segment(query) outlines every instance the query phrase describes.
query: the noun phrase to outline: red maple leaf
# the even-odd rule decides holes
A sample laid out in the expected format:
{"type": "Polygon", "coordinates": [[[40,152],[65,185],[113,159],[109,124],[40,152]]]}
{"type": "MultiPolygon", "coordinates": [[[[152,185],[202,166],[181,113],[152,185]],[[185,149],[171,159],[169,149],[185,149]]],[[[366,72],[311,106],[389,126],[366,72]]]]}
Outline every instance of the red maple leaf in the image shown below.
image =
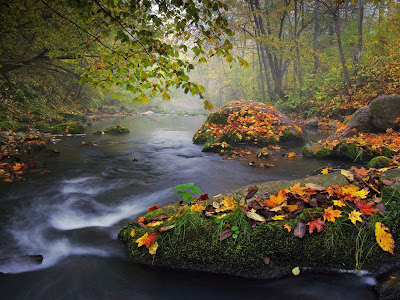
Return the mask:
{"type": "Polygon", "coordinates": [[[321,232],[323,230],[323,226],[325,226],[325,221],[321,220],[321,218],[319,218],[315,220],[308,223],[307,224],[309,227],[309,233],[312,234],[315,228],[316,230],[317,228],[317,232],[321,232]]]}
{"type": "Polygon", "coordinates": [[[160,234],[156,232],[155,232],[150,234],[149,234],[146,238],[143,243],[148,249],[153,242],[154,244],[156,237],[160,234]]]}
{"type": "Polygon", "coordinates": [[[200,200],[205,200],[209,199],[208,193],[204,194],[203,194],[197,199],[200,200]]]}
{"type": "Polygon", "coordinates": [[[363,214],[372,216],[372,213],[377,212],[378,210],[371,207],[376,203],[372,202],[374,201],[366,202],[366,200],[361,200],[354,203],[356,204],[356,205],[360,210],[363,214]]]}

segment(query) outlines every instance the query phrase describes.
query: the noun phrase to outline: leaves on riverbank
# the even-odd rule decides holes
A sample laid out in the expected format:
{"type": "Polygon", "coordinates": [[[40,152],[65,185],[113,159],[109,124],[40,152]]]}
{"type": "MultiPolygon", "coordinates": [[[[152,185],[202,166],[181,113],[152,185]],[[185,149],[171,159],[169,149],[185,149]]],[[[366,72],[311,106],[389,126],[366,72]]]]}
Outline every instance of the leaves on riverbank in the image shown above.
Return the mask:
{"type": "Polygon", "coordinates": [[[388,227],[379,222],[375,222],[375,234],[377,242],[382,249],[392,254],[394,254],[394,247],[395,247],[393,238],[388,227]]]}

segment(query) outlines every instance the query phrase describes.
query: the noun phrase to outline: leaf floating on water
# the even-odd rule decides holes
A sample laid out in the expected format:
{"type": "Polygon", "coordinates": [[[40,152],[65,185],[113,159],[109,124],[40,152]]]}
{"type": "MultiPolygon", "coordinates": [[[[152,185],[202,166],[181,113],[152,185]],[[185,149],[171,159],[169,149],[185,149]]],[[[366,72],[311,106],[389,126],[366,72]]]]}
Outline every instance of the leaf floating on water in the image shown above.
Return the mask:
{"type": "Polygon", "coordinates": [[[296,267],[292,269],[292,271],[293,275],[298,276],[300,273],[300,268],[298,267],[296,267]]]}
{"type": "Polygon", "coordinates": [[[303,238],[306,232],[306,225],[302,222],[300,221],[297,225],[294,231],[294,236],[300,238],[300,239],[303,238]]]}
{"type": "Polygon", "coordinates": [[[249,218],[253,220],[261,222],[265,222],[267,220],[264,217],[256,213],[249,211],[251,212],[247,212],[246,215],[249,218]]]}
{"type": "Polygon", "coordinates": [[[375,222],[375,234],[377,242],[382,249],[392,254],[394,254],[394,249],[395,247],[394,240],[391,233],[390,232],[389,228],[387,227],[383,224],[379,222],[375,222]]]}
{"type": "Polygon", "coordinates": [[[354,175],[351,171],[343,170],[342,168],[341,172],[341,176],[342,175],[347,178],[350,182],[353,182],[354,180],[354,175]]]}

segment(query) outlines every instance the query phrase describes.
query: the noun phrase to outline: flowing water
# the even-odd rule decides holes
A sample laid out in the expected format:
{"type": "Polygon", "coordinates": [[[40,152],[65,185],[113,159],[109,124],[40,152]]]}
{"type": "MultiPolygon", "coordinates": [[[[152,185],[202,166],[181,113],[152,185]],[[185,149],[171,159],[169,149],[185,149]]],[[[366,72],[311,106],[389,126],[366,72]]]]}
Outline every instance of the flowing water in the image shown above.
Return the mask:
{"type": "MultiPolygon", "coordinates": [[[[345,165],[337,161],[320,161],[311,159],[275,157],[270,160],[277,167],[269,168],[254,168],[247,165],[244,159],[224,160],[216,154],[201,152],[201,145],[194,145],[190,139],[206,118],[153,115],[99,121],[89,128],[86,137],[64,137],[55,147],[62,152],[58,157],[45,158],[50,173],[29,175],[26,181],[0,185],[0,273],[0,291],[1,299],[210,299],[376,299],[373,286],[375,279],[351,274],[333,275],[310,274],[276,280],[258,280],[214,274],[177,270],[168,270],[131,264],[127,260],[125,245],[116,239],[119,228],[145,212],[148,207],[155,204],[163,205],[175,202],[173,186],[184,183],[192,182],[210,195],[222,193],[251,183],[304,177],[323,165],[345,165]],[[118,124],[128,127],[132,133],[122,136],[97,136],[90,133],[118,124]],[[44,258],[41,264],[23,256],[41,254],[44,258]],[[97,146],[82,145],[82,141],[96,141],[97,146]]],[[[300,154],[301,146],[289,149],[300,154]]],[[[318,139],[318,135],[309,134],[308,139],[318,139]]]]}

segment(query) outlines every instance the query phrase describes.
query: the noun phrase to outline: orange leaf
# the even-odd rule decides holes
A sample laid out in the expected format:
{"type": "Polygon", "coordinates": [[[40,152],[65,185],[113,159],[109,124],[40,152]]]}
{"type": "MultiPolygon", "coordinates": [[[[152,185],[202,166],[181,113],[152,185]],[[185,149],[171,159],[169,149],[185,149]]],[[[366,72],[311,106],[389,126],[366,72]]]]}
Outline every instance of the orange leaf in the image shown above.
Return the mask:
{"type": "Polygon", "coordinates": [[[325,226],[325,221],[322,221],[321,218],[319,218],[315,220],[308,223],[307,224],[309,227],[309,233],[312,234],[315,228],[316,230],[317,228],[317,232],[321,232],[323,230],[323,226],[325,226]]]}
{"type": "Polygon", "coordinates": [[[333,206],[331,206],[324,210],[324,217],[323,215],[324,220],[327,220],[331,222],[335,223],[336,218],[341,217],[341,213],[343,213],[339,210],[335,210],[334,211],[333,206]]]}
{"type": "Polygon", "coordinates": [[[371,207],[376,203],[372,202],[374,201],[366,202],[366,200],[361,200],[354,203],[356,204],[356,205],[360,210],[363,214],[372,216],[372,213],[377,212],[378,210],[371,207]]]}
{"type": "Polygon", "coordinates": [[[155,211],[159,209],[159,206],[157,205],[153,205],[155,206],[150,207],[147,212],[148,213],[154,212],[155,211]]]}
{"type": "Polygon", "coordinates": [[[270,196],[268,200],[267,198],[264,202],[264,205],[266,205],[270,207],[271,208],[273,208],[277,206],[282,204],[286,199],[286,191],[287,190],[283,189],[278,192],[277,196],[273,195],[270,196]]]}

